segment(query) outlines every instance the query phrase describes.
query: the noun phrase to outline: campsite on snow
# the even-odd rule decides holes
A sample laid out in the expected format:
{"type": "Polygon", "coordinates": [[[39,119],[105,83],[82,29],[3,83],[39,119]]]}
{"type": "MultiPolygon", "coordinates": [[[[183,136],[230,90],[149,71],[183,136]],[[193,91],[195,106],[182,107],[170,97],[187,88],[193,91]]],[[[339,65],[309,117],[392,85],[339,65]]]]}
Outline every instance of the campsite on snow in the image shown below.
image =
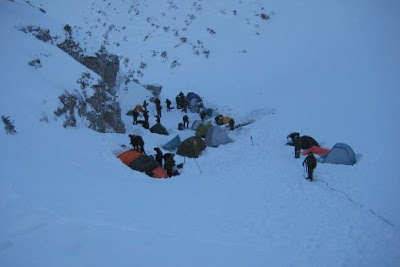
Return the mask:
{"type": "Polygon", "coordinates": [[[1,56],[3,66],[0,76],[2,95],[0,99],[0,266],[303,266],[400,266],[400,177],[398,169],[400,94],[398,79],[400,72],[399,3],[395,1],[263,0],[218,1],[204,0],[69,0],[8,0],[0,2],[1,56]]]}

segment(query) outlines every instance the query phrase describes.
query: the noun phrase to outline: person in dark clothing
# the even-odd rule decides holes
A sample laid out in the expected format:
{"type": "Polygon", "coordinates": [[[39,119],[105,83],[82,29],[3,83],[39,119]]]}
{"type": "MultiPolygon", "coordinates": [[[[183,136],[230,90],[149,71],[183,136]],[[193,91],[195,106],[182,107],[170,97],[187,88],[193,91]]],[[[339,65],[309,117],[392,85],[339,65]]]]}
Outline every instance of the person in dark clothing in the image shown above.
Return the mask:
{"type": "Polygon", "coordinates": [[[144,153],[144,142],[142,137],[137,135],[129,135],[131,143],[131,144],[133,147],[133,149],[141,152],[144,153]]]}
{"type": "Polygon", "coordinates": [[[171,177],[173,176],[173,169],[175,165],[175,161],[173,157],[175,155],[171,153],[166,153],[164,156],[164,168],[167,172],[168,176],[171,177]]]}
{"type": "Polygon", "coordinates": [[[156,106],[157,116],[159,116],[161,119],[161,112],[162,108],[161,104],[160,104],[156,106]]]}
{"type": "Polygon", "coordinates": [[[295,158],[300,158],[300,153],[302,145],[301,138],[302,137],[297,137],[293,139],[295,151],[295,158]]]}
{"type": "Polygon", "coordinates": [[[159,98],[157,97],[155,100],[155,105],[157,106],[161,105],[161,102],[159,98]]]}
{"type": "Polygon", "coordinates": [[[142,125],[145,129],[149,129],[149,115],[147,110],[145,110],[143,111],[144,123],[143,121],[142,125]]]}
{"type": "Polygon", "coordinates": [[[138,147],[140,152],[144,154],[145,154],[144,147],[144,142],[142,137],[141,136],[137,136],[139,137],[138,140],[138,147]]]}
{"type": "Polygon", "coordinates": [[[138,136],[134,135],[129,135],[130,139],[130,143],[132,146],[134,150],[139,150],[138,141],[138,136]]]}
{"type": "Polygon", "coordinates": [[[297,132],[293,132],[286,137],[289,138],[290,138],[292,142],[290,143],[287,144],[294,145],[294,142],[295,138],[300,137],[300,134],[297,132]]]}
{"type": "Polygon", "coordinates": [[[177,109],[181,109],[181,105],[179,104],[181,103],[179,95],[177,95],[175,99],[176,101],[176,103],[177,109]]]}
{"type": "Polygon", "coordinates": [[[156,123],[161,123],[161,119],[157,114],[156,119],[156,123]]]}
{"type": "Polygon", "coordinates": [[[146,110],[144,110],[143,113],[144,120],[147,121],[149,120],[149,112],[146,110]]]}
{"type": "Polygon", "coordinates": [[[181,100],[186,98],[185,97],[185,96],[183,92],[181,90],[178,96],[181,100]]]}
{"type": "Polygon", "coordinates": [[[132,112],[133,120],[133,124],[136,125],[137,125],[138,115],[139,117],[139,113],[135,108],[132,112]]]}
{"type": "Polygon", "coordinates": [[[184,115],[183,118],[183,123],[186,128],[189,129],[189,117],[186,115],[184,115]]]}
{"type": "Polygon", "coordinates": [[[158,165],[161,167],[163,166],[163,154],[161,150],[159,150],[161,149],[157,147],[153,149],[157,152],[156,153],[155,158],[158,165]]]}
{"type": "Polygon", "coordinates": [[[167,98],[165,102],[167,106],[167,111],[168,113],[171,109],[171,101],[168,99],[167,98]]]}
{"type": "Polygon", "coordinates": [[[309,177],[305,179],[309,179],[311,182],[313,179],[313,172],[317,165],[317,161],[315,157],[312,152],[310,152],[303,162],[303,166],[307,165],[308,176],[309,177]]]}
{"type": "Polygon", "coordinates": [[[234,119],[230,119],[229,124],[230,130],[233,131],[235,126],[235,122],[234,119]]]}
{"type": "Polygon", "coordinates": [[[182,109],[183,112],[187,113],[187,109],[189,104],[187,99],[185,98],[184,97],[181,101],[181,105],[182,109]]]}
{"type": "Polygon", "coordinates": [[[221,120],[223,117],[223,115],[218,115],[213,119],[215,119],[215,123],[218,125],[221,125],[221,120]]]}

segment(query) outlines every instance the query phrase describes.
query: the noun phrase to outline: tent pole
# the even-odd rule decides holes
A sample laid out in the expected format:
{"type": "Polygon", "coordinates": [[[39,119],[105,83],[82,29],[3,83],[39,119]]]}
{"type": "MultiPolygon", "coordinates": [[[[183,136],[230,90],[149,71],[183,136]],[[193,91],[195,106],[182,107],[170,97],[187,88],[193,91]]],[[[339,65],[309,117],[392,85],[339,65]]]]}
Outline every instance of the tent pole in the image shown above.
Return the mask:
{"type": "Polygon", "coordinates": [[[201,168],[200,168],[199,164],[198,164],[196,159],[194,159],[198,167],[201,174],[202,174],[201,168]]]}

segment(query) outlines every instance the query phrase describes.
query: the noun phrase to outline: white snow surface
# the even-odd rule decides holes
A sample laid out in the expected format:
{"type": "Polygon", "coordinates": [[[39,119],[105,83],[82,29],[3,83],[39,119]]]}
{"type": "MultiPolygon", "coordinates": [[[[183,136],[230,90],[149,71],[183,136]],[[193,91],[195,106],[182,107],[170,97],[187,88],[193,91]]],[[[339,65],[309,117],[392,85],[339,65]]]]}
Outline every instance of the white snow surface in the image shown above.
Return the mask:
{"type": "MultiPolygon", "coordinates": [[[[206,0],[178,1],[143,0],[139,1],[47,0],[2,0],[0,4],[0,30],[1,86],[0,115],[10,116],[18,133],[12,136],[0,129],[0,266],[332,266],[400,266],[400,209],[399,134],[400,20],[400,3],[396,1],[327,0],[215,1],[206,0]],[[34,25],[49,29],[52,34],[63,36],[66,23],[72,27],[74,35],[90,55],[102,45],[120,57],[121,65],[118,93],[127,134],[98,133],[88,129],[80,120],[77,128],[63,128],[61,120],[54,116],[61,93],[78,88],[77,80],[83,72],[91,72],[53,45],[41,41],[18,30],[19,26],[34,25]],[[207,107],[217,108],[221,114],[233,117],[237,123],[253,119],[254,123],[229,133],[232,143],[215,148],[208,147],[197,160],[175,156],[177,163],[185,162],[182,174],[170,179],[154,179],[128,168],[115,156],[130,147],[128,134],[143,135],[147,155],[179,134],[182,140],[194,134],[191,130],[177,131],[177,125],[184,113],[176,109],[166,113],[165,98],[173,100],[180,91],[199,93],[207,107]],[[360,157],[354,166],[319,164],[315,172],[316,180],[311,183],[303,178],[302,159],[294,159],[293,147],[286,146],[286,136],[293,131],[312,136],[328,149],[338,142],[348,143],[360,157]],[[170,132],[169,136],[156,135],[132,123],[126,112],[150,97],[150,92],[132,82],[124,88],[123,77],[133,70],[141,70],[144,75],[136,77],[144,84],[162,84],[161,102],[163,107],[162,122],[170,132]],[[43,67],[35,69],[27,63],[39,57],[43,67]],[[262,13],[271,16],[269,20],[260,19],[262,13]],[[208,57],[201,53],[205,50],[211,51],[208,57]],[[194,46],[202,51],[196,56],[194,46]],[[175,59],[180,65],[171,67],[175,59]]],[[[199,118],[198,114],[188,113],[191,122],[199,118]]],[[[150,103],[151,112],[155,112],[154,104],[150,103]]],[[[151,115],[150,124],[156,123],[151,115]]]]}

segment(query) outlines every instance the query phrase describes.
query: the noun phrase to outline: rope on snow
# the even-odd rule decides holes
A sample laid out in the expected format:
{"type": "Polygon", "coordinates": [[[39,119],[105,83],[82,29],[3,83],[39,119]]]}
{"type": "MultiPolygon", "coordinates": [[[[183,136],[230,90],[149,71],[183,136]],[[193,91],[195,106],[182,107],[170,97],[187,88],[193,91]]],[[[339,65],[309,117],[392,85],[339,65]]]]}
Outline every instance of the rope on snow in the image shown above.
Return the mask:
{"type": "Polygon", "coordinates": [[[359,203],[354,200],[346,193],[337,189],[331,187],[328,182],[325,181],[321,179],[316,180],[319,181],[320,181],[326,184],[326,185],[330,190],[341,193],[342,194],[347,197],[348,200],[361,208],[365,208],[369,210],[372,214],[380,219],[384,222],[391,226],[391,227],[395,228],[399,230],[399,229],[397,226],[390,222],[382,216],[377,213],[373,210],[359,203]]]}

